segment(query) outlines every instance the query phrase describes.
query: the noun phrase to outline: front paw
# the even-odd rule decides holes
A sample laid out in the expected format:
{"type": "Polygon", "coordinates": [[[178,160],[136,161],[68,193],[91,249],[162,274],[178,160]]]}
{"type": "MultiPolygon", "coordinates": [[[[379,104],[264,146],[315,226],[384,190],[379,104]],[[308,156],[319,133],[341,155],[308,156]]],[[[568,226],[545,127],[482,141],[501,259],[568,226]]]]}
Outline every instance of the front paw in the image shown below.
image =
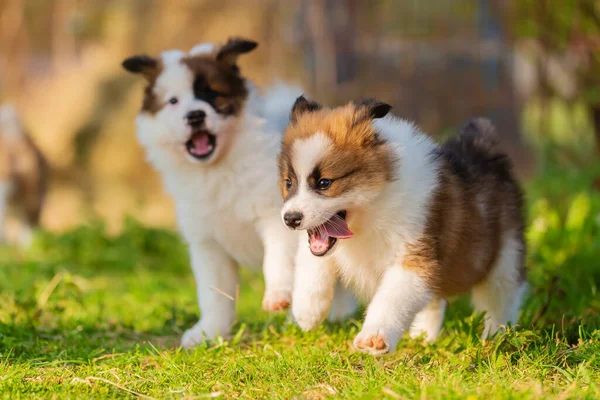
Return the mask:
{"type": "Polygon", "coordinates": [[[274,312],[286,310],[290,306],[292,298],[291,292],[287,290],[267,290],[265,293],[262,304],[263,310],[270,312],[274,312]]]}
{"type": "Polygon", "coordinates": [[[381,355],[390,352],[390,345],[386,334],[381,329],[375,329],[363,328],[359,334],[354,338],[354,345],[359,351],[374,355],[381,355]]]}
{"type": "Polygon", "coordinates": [[[182,337],[181,344],[182,348],[190,348],[201,344],[207,341],[217,338],[218,336],[227,337],[230,333],[231,328],[229,326],[222,324],[206,322],[202,319],[191,328],[185,331],[182,337]]]}
{"type": "Polygon", "coordinates": [[[303,297],[294,296],[294,301],[292,305],[292,309],[295,320],[302,330],[307,331],[313,330],[317,327],[324,321],[328,314],[331,306],[331,302],[324,299],[319,298],[318,295],[312,295],[303,297]]]}

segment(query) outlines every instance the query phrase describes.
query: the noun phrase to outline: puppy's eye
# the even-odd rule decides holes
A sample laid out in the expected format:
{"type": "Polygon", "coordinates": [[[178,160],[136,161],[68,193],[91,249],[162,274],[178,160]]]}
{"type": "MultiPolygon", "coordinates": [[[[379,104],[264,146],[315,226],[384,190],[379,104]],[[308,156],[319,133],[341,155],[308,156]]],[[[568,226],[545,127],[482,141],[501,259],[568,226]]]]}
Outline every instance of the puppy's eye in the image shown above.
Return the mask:
{"type": "Polygon", "coordinates": [[[292,185],[292,181],[288,178],[289,179],[285,179],[285,184],[287,190],[291,189],[292,185]]]}
{"type": "Polygon", "coordinates": [[[331,186],[332,182],[330,179],[320,179],[317,183],[316,188],[319,190],[325,190],[329,188],[331,186]]]}
{"type": "Polygon", "coordinates": [[[178,103],[178,99],[175,97],[171,97],[173,98],[170,98],[168,102],[169,102],[169,103],[174,105],[178,103]]]}

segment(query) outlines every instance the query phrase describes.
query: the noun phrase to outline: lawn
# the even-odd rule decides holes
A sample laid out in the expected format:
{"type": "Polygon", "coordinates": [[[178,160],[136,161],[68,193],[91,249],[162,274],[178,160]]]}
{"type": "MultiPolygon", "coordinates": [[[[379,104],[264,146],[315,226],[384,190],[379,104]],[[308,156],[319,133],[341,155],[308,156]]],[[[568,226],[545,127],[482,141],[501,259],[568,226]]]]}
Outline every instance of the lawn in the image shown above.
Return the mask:
{"type": "Polygon", "coordinates": [[[40,232],[32,249],[24,252],[11,248],[0,248],[0,395],[5,398],[102,398],[125,397],[158,398],[295,398],[467,398],[471,399],[516,398],[600,398],[600,195],[592,191],[593,170],[586,174],[571,168],[555,168],[527,185],[530,253],[528,259],[531,289],[517,327],[492,341],[479,340],[482,316],[472,314],[467,298],[452,299],[440,341],[428,346],[404,338],[395,354],[376,359],[353,350],[351,343],[361,324],[360,314],[341,325],[326,324],[315,332],[304,333],[286,320],[286,315],[269,315],[260,309],[263,285],[260,275],[245,273],[237,304],[239,315],[234,337],[187,351],[178,348],[179,336],[197,320],[195,289],[184,245],[173,232],[147,228],[128,219],[120,236],[107,236],[101,224],[84,226],[62,235],[40,232]]]}

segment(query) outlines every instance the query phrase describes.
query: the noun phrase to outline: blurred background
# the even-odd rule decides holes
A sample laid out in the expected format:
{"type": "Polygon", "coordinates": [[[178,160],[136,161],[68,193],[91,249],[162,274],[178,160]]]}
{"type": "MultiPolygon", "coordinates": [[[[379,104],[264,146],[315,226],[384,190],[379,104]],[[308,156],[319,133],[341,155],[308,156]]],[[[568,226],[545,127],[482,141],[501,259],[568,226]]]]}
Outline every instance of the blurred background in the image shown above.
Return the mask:
{"type": "MultiPolygon", "coordinates": [[[[301,84],[308,94],[332,105],[364,96],[377,97],[393,105],[396,115],[416,121],[426,132],[441,138],[455,131],[468,118],[481,115],[491,118],[497,126],[505,148],[513,156],[520,176],[528,180],[551,169],[595,174],[600,145],[600,2],[596,0],[467,0],[369,0],[168,0],[0,0],[0,103],[12,103],[20,110],[31,135],[51,165],[51,185],[41,224],[47,229],[59,232],[89,220],[105,220],[109,231],[118,233],[127,214],[151,226],[174,226],[171,200],[164,195],[160,179],[146,161],[135,137],[134,120],[141,103],[143,82],[123,72],[119,64],[127,56],[138,53],[155,53],[172,48],[187,50],[202,41],[224,42],[228,36],[244,36],[261,42],[258,50],[240,59],[243,74],[261,86],[281,80],[301,84]]],[[[564,188],[546,183],[543,190],[560,192],[564,188]]],[[[596,178],[585,180],[591,192],[596,178]]]]}

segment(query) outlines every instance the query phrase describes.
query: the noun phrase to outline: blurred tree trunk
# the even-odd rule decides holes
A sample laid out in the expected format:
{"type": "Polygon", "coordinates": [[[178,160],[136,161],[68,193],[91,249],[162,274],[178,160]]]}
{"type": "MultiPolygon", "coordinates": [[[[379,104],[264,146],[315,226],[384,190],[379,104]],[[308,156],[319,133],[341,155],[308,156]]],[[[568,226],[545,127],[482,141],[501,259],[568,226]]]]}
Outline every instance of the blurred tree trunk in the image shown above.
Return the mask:
{"type": "Polygon", "coordinates": [[[313,85],[315,95],[320,98],[326,97],[331,88],[335,87],[337,78],[336,74],[335,51],[335,45],[334,38],[330,30],[330,22],[327,17],[327,0],[306,0],[303,4],[304,6],[311,49],[314,61],[313,72],[313,85]]]}
{"type": "Polygon", "coordinates": [[[596,152],[599,157],[600,155],[600,105],[596,104],[591,106],[590,107],[592,118],[595,136],[596,144],[596,152]]]}
{"type": "Polygon", "coordinates": [[[69,29],[70,19],[71,15],[75,10],[76,5],[74,0],[58,0],[53,2],[52,19],[52,65],[55,70],[59,70],[64,66],[74,61],[76,54],[75,37],[69,29]]]}
{"type": "Polygon", "coordinates": [[[8,0],[0,11],[0,93],[9,97],[21,91],[25,82],[25,76],[26,66],[29,50],[29,36],[25,25],[24,16],[24,5],[22,0],[8,0]]]}

